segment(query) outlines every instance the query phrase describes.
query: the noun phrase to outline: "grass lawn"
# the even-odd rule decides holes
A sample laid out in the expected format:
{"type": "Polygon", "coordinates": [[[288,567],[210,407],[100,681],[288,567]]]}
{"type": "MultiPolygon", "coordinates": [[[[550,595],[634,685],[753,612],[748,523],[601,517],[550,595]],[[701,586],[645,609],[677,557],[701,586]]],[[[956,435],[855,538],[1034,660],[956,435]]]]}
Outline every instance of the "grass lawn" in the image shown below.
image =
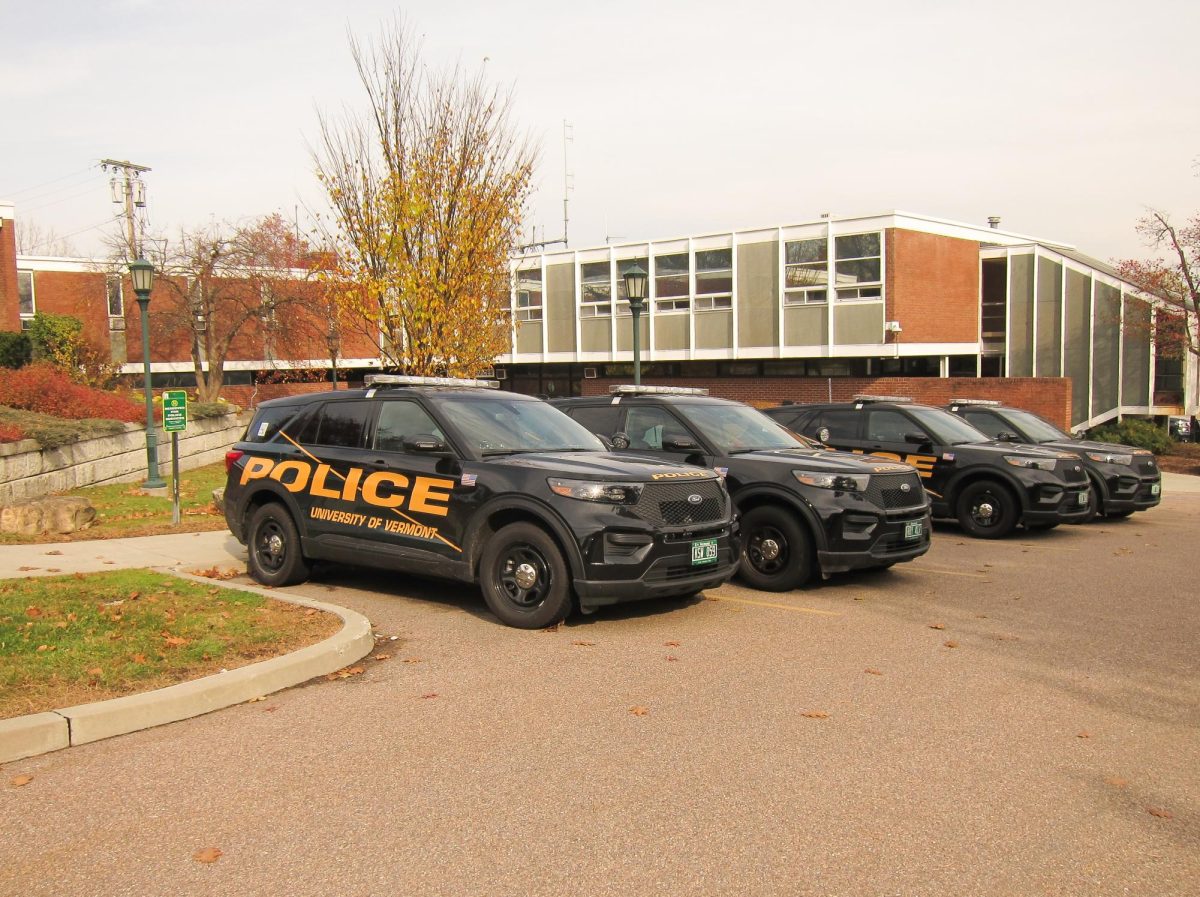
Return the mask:
{"type": "Polygon", "coordinates": [[[54,709],[153,689],[275,656],[322,639],[340,629],[341,621],[335,616],[245,592],[201,584],[146,570],[126,570],[84,575],[0,580],[0,719],[54,709]]]}
{"type": "MultiPolygon", "coordinates": [[[[212,504],[212,490],[225,485],[226,477],[224,461],[180,473],[181,523],[177,526],[172,524],[172,502],[170,498],[152,496],[142,491],[140,483],[127,483],[79,488],[62,494],[87,498],[97,510],[97,518],[91,526],[79,532],[65,535],[24,536],[13,534],[0,534],[0,544],[101,539],[183,532],[222,530],[226,528],[224,517],[212,504]]],[[[168,483],[168,496],[171,482],[168,465],[162,472],[168,483]]]]}

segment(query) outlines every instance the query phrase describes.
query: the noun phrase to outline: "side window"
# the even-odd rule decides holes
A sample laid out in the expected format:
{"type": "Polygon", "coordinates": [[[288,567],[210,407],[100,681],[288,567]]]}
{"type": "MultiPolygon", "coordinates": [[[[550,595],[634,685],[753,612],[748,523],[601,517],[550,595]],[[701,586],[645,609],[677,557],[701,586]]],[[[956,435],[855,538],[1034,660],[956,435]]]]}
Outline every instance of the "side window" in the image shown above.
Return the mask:
{"type": "Polygon", "coordinates": [[[905,435],[923,433],[922,428],[905,415],[895,411],[887,410],[870,411],[868,419],[867,439],[871,441],[898,443],[903,443],[911,441],[905,435]]]}
{"type": "Polygon", "coordinates": [[[664,440],[695,438],[665,408],[654,406],[630,407],[627,414],[625,430],[630,440],[630,449],[645,449],[662,450],[664,440]]]}
{"type": "Polygon", "coordinates": [[[832,409],[823,411],[809,421],[802,432],[823,442],[827,442],[858,438],[858,413],[852,409],[832,409]]]}
{"type": "Polygon", "coordinates": [[[445,441],[444,434],[425,410],[415,402],[404,400],[387,400],[381,404],[375,435],[375,447],[382,451],[403,452],[403,438],[421,435],[431,435],[445,441]]]}
{"type": "Polygon", "coordinates": [[[568,412],[571,417],[591,432],[595,434],[610,437],[617,431],[619,424],[620,406],[610,404],[598,406],[585,406],[569,408],[568,412]]]}
{"type": "Polygon", "coordinates": [[[309,444],[331,446],[357,448],[363,446],[363,437],[370,409],[370,403],[365,401],[327,402],[313,414],[306,418],[296,441],[309,444]]]}
{"type": "Polygon", "coordinates": [[[294,440],[298,436],[285,426],[297,414],[301,407],[292,405],[279,407],[265,408],[260,408],[242,440],[254,443],[262,443],[277,440],[280,429],[284,429],[294,440]]]}
{"type": "Polygon", "coordinates": [[[996,416],[987,412],[967,411],[962,416],[966,421],[993,439],[998,437],[1002,433],[1010,432],[1012,428],[996,416]]]}

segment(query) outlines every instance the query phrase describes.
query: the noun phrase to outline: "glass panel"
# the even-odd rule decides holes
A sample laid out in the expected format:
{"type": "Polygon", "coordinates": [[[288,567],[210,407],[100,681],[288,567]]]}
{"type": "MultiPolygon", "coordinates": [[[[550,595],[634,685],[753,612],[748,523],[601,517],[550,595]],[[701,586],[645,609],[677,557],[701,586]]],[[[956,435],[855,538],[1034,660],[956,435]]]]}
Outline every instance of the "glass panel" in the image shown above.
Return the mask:
{"type": "Polygon", "coordinates": [[[827,261],[827,241],[823,238],[788,242],[785,245],[785,260],[787,264],[822,262],[827,261]]]}
{"type": "Polygon", "coordinates": [[[655,272],[656,276],[660,276],[670,274],[682,274],[686,275],[689,271],[688,260],[688,255],[685,253],[655,257],[655,272]]]}
{"type": "Polygon", "coordinates": [[[876,282],[880,280],[881,264],[879,259],[865,259],[856,261],[840,261],[836,262],[837,281],[838,285],[867,282],[876,282]]]}
{"type": "Polygon", "coordinates": [[[581,303],[607,303],[611,301],[610,267],[607,261],[581,264],[581,303]]]}
{"type": "Polygon", "coordinates": [[[790,265],[785,270],[785,288],[793,288],[822,285],[828,283],[828,275],[826,267],[823,263],[819,265],[790,265]]]}
{"type": "Polygon", "coordinates": [[[375,445],[378,450],[404,452],[403,442],[404,438],[420,435],[431,435],[445,441],[444,435],[424,409],[413,401],[386,401],[381,404],[375,436],[375,445]]]}
{"type": "Polygon", "coordinates": [[[122,317],[124,313],[123,306],[122,283],[120,276],[109,276],[107,280],[108,314],[112,317],[122,317]]]}
{"type": "Polygon", "coordinates": [[[696,291],[697,295],[732,292],[732,271],[721,271],[719,272],[710,272],[696,273],[696,291]]]}
{"type": "Polygon", "coordinates": [[[33,285],[33,271],[18,271],[18,287],[19,315],[24,316],[32,316],[35,312],[33,285]]]}
{"type": "Polygon", "coordinates": [[[698,272],[711,271],[732,270],[732,249],[719,249],[717,250],[697,251],[695,255],[696,259],[696,268],[698,272]]]}
{"type": "Polygon", "coordinates": [[[367,419],[370,409],[370,403],[363,401],[328,402],[320,411],[317,444],[330,446],[361,447],[367,419]]]}
{"type": "Polygon", "coordinates": [[[543,402],[521,396],[503,400],[490,396],[479,398],[465,393],[461,395],[447,395],[444,400],[454,406],[446,411],[456,430],[464,436],[468,444],[485,455],[575,449],[591,451],[604,451],[604,445],[586,429],[555,408],[543,402]]]}
{"type": "Polygon", "coordinates": [[[835,237],[835,251],[837,259],[850,259],[880,256],[880,233],[870,233],[835,237]]]}
{"type": "Polygon", "coordinates": [[[689,279],[687,274],[682,275],[660,276],[656,277],[656,294],[658,298],[679,297],[685,297],[689,296],[688,283],[689,279]]]}
{"type": "Polygon", "coordinates": [[[920,427],[906,416],[896,411],[881,410],[871,412],[869,416],[867,439],[883,442],[898,443],[908,443],[922,441],[909,438],[910,435],[918,435],[923,438],[927,436],[920,427]]]}
{"type": "Polygon", "coordinates": [[[626,432],[629,437],[631,449],[645,449],[662,450],[664,441],[677,441],[688,440],[695,441],[695,437],[676,418],[663,408],[651,406],[629,408],[626,422],[626,432]]]}

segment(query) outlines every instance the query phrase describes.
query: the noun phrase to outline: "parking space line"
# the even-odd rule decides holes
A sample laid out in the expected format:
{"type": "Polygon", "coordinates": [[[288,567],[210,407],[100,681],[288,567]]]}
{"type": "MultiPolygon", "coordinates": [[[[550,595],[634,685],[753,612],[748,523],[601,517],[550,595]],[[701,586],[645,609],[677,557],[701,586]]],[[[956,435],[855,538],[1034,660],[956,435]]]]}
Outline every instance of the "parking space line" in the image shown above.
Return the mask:
{"type": "Polygon", "coordinates": [[[722,596],[706,596],[705,600],[731,602],[756,606],[781,609],[796,612],[830,616],[841,616],[841,612],[836,612],[762,601],[722,596]]]}
{"type": "Polygon", "coordinates": [[[915,570],[922,570],[940,574],[951,575],[955,575],[964,577],[984,579],[988,578],[990,574],[971,573],[944,568],[929,566],[931,565],[922,564],[911,568],[915,570]]]}

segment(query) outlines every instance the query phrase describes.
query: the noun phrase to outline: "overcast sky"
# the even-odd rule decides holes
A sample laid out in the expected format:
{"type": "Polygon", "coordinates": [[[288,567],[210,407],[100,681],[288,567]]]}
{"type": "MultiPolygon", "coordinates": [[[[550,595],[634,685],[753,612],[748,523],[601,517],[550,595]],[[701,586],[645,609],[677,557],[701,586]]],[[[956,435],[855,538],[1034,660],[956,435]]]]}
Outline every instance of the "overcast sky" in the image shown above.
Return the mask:
{"type": "Polygon", "coordinates": [[[347,29],[366,39],[398,11],[423,35],[430,65],[486,66],[488,77],[515,92],[515,119],[541,142],[532,219],[550,238],[562,235],[563,119],[573,123],[570,245],[684,235],[897,209],[976,223],[995,213],[1006,229],[1071,243],[1102,260],[1143,254],[1133,223],[1149,205],[1183,218],[1200,210],[1200,127],[1195,90],[1200,2],[855,2],[674,2],[534,3],[223,0],[0,1],[0,201],[15,202],[17,216],[68,235],[81,252],[98,248],[98,225],[116,211],[97,161],[106,156],[145,164],[153,230],[299,210],[321,203],[307,147],[317,138],[316,111],[363,105],[347,48],[347,29]]]}

